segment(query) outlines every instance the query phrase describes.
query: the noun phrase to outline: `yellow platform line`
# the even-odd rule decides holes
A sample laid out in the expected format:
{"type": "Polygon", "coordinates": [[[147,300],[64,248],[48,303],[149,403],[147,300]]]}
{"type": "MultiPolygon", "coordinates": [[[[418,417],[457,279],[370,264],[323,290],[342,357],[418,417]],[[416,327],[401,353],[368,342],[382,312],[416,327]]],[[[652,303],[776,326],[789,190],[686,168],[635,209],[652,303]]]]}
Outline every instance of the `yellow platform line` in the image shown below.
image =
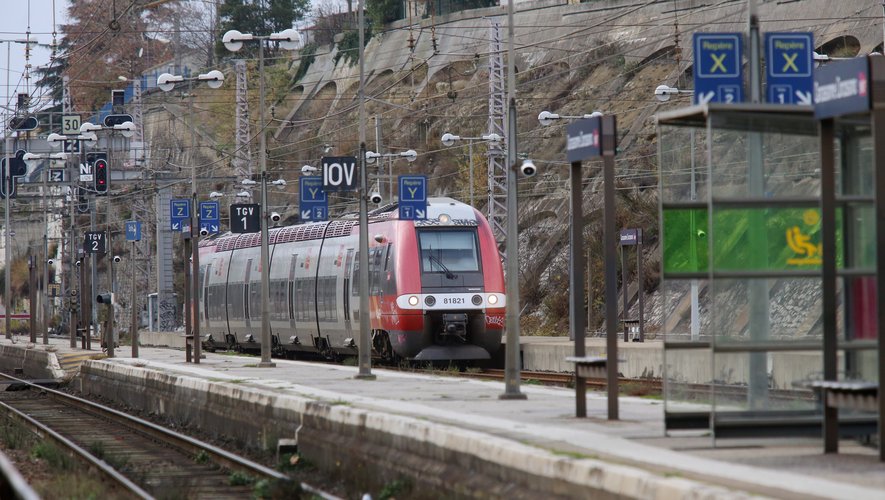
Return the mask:
{"type": "Polygon", "coordinates": [[[78,369],[80,364],[85,360],[98,358],[104,356],[104,354],[96,352],[92,352],[88,353],[80,353],[58,354],[57,357],[61,368],[66,371],[72,371],[78,369]]]}

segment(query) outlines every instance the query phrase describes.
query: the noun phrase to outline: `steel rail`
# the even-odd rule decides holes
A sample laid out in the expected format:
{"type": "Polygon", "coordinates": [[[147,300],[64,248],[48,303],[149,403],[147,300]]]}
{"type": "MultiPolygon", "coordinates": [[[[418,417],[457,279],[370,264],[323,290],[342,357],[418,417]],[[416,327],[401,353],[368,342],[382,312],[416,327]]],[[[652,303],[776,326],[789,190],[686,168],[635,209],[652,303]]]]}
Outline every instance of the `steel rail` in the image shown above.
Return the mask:
{"type": "Polygon", "coordinates": [[[282,481],[291,481],[290,477],[260,464],[256,463],[212,445],[162,427],[153,423],[69,394],[43,387],[9,375],[0,373],[2,377],[36,388],[62,400],[67,404],[79,409],[124,425],[132,430],[177,448],[185,453],[196,455],[201,452],[205,452],[217,464],[229,470],[238,470],[282,481]]]}

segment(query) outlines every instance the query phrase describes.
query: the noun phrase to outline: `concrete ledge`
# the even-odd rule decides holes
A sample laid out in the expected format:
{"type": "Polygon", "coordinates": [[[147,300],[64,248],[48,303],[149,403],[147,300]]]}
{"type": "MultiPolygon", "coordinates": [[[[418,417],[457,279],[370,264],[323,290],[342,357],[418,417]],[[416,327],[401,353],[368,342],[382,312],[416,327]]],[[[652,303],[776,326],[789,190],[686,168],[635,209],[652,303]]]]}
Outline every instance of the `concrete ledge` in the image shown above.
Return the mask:
{"type": "Polygon", "coordinates": [[[185,333],[169,332],[161,332],[139,331],[138,336],[140,346],[167,347],[185,349],[185,333]]]}
{"type": "Polygon", "coordinates": [[[14,345],[0,345],[0,368],[6,371],[13,372],[17,369],[21,369],[29,378],[55,379],[60,380],[68,379],[72,376],[61,367],[53,348],[38,344],[18,344],[14,345]]]}
{"type": "Polygon", "coordinates": [[[395,479],[408,478],[412,486],[411,498],[466,497],[555,498],[648,498],[663,499],[746,498],[750,496],[689,480],[665,476],[637,468],[586,458],[565,457],[496,436],[405,416],[369,411],[330,401],[320,401],[255,387],[234,379],[207,380],[153,370],[149,363],[128,365],[106,361],[86,361],[77,380],[83,393],[99,395],[136,408],[162,415],[177,423],[195,426],[215,435],[254,448],[272,449],[280,438],[297,438],[300,454],[320,467],[366,487],[379,488],[395,479]]]}

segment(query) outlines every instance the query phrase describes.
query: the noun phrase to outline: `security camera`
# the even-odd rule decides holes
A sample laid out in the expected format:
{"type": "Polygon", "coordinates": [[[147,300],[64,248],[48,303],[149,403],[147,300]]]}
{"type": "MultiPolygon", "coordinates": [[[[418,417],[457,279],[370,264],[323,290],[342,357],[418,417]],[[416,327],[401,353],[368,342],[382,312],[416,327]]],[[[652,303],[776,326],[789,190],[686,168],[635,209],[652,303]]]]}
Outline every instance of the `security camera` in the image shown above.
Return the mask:
{"type": "Polygon", "coordinates": [[[272,212],[270,215],[270,220],[273,222],[278,222],[281,220],[281,216],[280,214],[276,212],[272,212]]]}
{"type": "Polygon", "coordinates": [[[535,165],[531,159],[527,159],[522,162],[521,166],[521,170],[522,174],[526,177],[532,177],[537,173],[537,169],[535,165]]]}
{"type": "Polygon", "coordinates": [[[47,265],[51,265],[50,266],[54,265],[54,260],[52,259],[48,259],[47,261],[47,265]]]}
{"type": "Polygon", "coordinates": [[[376,191],[373,191],[370,196],[370,201],[375,204],[380,204],[383,200],[383,199],[380,193],[376,191]]]}
{"type": "Polygon", "coordinates": [[[118,263],[122,261],[122,257],[118,255],[115,255],[113,258],[113,262],[116,263],[118,263]]]}
{"type": "Polygon", "coordinates": [[[81,260],[77,260],[75,263],[76,267],[81,267],[81,260]]]}
{"type": "Polygon", "coordinates": [[[208,236],[209,234],[209,233],[208,229],[204,228],[201,228],[199,231],[199,235],[202,236],[208,236]]]}

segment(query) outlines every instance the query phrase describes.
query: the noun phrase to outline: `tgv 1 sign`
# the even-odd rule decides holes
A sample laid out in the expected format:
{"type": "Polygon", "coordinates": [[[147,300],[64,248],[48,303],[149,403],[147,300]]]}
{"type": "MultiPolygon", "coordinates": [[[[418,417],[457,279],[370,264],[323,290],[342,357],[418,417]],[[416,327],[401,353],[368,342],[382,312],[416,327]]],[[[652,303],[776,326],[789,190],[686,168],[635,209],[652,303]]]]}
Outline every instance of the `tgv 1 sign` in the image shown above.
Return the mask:
{"type": "Polygon", "coordinates": [[[357,166],[357,158],[353,157],[322,157],[322,167],[323,187],[326,192],[331,191],[355,191],[359,189],[358,183],[357,166]]]}

